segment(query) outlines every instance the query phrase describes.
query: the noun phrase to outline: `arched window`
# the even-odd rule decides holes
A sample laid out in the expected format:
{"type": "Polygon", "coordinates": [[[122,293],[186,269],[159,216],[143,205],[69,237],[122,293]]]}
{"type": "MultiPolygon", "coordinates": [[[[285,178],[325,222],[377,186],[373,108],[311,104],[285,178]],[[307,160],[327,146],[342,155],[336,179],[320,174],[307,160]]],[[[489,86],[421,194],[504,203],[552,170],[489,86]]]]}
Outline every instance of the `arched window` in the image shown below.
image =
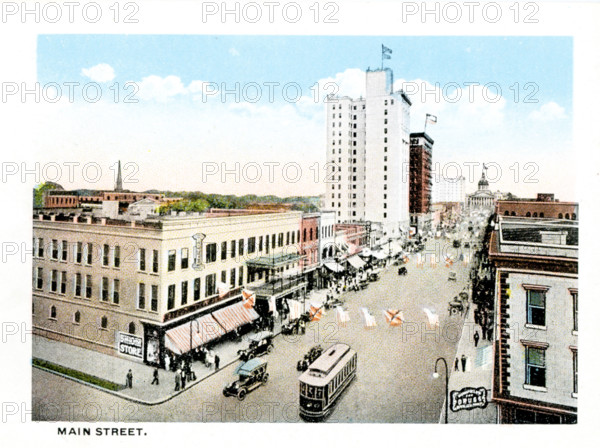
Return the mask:
{"type": "Polygon", "coordinates": [[[561,213],[559,213],[558,216],[559,219],[563,219],[563,214],[561,213]]]}
{"type": "Polygon", "coordinates": [[[507,209],[504,213],[504,216],[509,216],[509,212],[507,209]]]}
{"type": "Polygon", "coordinates": [[[577,218],[576,219],[576,214],[574,213],[572,213],[572,220],[576,220],[577,218]]]}
{"type": "Polygon", "coordinates": [[[511,216],[516,216],[516,215],[515,211],[512,211],[511,214],[511,216]]]}
{"type": "Polygon", "coordinates": [[[50,318],[52,319],[56,319],[57,315],[56,307],[55,306],[51,306],[50,311],[50,318]]]}
{"type": "Polygon", "coordinates": [[[106,316],[103,316],[101,319],[101,327],[102,329],[106,329],[108,326],[108,320],[106,316]]]}
{"type": "Polygon", "coordinates": [[[570,214],[568,213],[565,214],[565,219],[570,219],[570,214]]]}
{"type": "Polygon", "coordinates": [[[136,334],[135,333],[136,328],[134,322],[130,322],[128,326],[128,333],[132,334],[136,334]]]}
{"type": "Polygon", "coordinates": [[[538,217],[538,216],[537,212],[534,212],[533,215],[533,217],[538,217]]]}
{"type": "Polygon", "coordinates": [[[544,217],[544,212],[540,212],[539,217],[542,218],[544,217]]]}
{"type": "Polygon", "coordinates": [[[80,311],[76,311],[74,314],[73,319],[74,323],[80,323],[81,314],[80,311]]]}
{"type": "Polygon", "coordinates": [[[531,217],[531,213],[530,212],[526,212],[526,217],[531,217]]]}

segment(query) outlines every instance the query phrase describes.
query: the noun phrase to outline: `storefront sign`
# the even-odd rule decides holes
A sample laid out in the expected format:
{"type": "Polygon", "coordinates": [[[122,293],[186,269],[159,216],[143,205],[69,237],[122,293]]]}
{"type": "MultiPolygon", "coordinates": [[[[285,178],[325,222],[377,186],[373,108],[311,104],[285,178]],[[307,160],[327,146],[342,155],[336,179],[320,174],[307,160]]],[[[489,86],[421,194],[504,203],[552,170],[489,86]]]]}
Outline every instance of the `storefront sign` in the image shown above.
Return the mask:
{"type": "Polygon", "coordinates": [[[484,387],[474,388],[469,387],[461,389],[460,391],[450,391],[450,408],[453,413],[461,410],[468,410],[476,408],[484,408],[488,405],[487,394],[487,389],[484,387]]]}
{"type": "Polygon", "coordinates": [[[142,338],[137,336],[126,333],[120,332],[118,334],[118,349],[119,353],[125,354],[131,356],[141,359],[143,358],[143,343],[142,338]]]}

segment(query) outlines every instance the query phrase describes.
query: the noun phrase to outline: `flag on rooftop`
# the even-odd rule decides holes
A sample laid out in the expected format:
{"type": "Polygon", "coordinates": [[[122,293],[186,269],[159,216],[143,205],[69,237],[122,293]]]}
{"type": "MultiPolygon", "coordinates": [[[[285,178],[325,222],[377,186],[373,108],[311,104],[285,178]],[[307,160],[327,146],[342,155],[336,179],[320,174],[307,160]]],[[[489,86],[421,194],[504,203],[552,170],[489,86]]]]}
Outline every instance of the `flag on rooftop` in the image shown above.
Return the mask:
{"type": "Polygon", "coordinates": [[[436,124],[437,122],[437,116],[429,114],[426,114],[427,122],[432,124],[436,124]]]}

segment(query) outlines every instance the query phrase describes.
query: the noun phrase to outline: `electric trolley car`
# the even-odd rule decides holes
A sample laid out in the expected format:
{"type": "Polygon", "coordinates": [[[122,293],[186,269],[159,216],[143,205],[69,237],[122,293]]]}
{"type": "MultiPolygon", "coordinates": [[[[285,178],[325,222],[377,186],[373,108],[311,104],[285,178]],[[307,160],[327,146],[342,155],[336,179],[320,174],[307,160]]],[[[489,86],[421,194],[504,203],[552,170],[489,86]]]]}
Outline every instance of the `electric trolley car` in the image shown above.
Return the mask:
{"type": "Polygon", "coordinates": [[[347,345],[339,343],[330,347],[317,358],[299,378],[299,416],[305,420],[316,421],[324,419],[330,415],[337,401],[348,386],[356,376],[357,362],[357,353],[347,345]]]}

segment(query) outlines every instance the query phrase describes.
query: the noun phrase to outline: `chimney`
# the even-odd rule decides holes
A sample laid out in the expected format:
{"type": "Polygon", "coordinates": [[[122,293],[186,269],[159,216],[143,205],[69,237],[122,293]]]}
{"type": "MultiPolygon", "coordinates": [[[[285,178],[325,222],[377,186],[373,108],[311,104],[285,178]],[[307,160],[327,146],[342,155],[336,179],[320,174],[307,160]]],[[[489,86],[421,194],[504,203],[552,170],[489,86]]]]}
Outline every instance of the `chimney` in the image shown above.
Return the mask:
{"type": "Polygon", "coordinates": [[[78,223],[78,215],[74,215],[76,216],[73,216],[73,223],[78,223]]]}
{"type": "Polygon", "coordinates": [[[44,215],[42,214],[38,214],[38,219],[39,221],[43,221],[44,217],[44,215]]]}
{"type": "Polygon", "coordinates": [[[50,216],[50,221],[53,222],[55,221],[55,215],[53,214],[51,215],[50,216]]]}
{"type": "Polygon", "coordinates": [[[92,224],[92,218],[93,217],[89,216],[87,217],[86,218],[86,223],[88,224],[92,224]]]}
{"type": "Polygon", "coordinates": [[[106,225],[106,218],[101,218],[101,225],[106,225]]]}

